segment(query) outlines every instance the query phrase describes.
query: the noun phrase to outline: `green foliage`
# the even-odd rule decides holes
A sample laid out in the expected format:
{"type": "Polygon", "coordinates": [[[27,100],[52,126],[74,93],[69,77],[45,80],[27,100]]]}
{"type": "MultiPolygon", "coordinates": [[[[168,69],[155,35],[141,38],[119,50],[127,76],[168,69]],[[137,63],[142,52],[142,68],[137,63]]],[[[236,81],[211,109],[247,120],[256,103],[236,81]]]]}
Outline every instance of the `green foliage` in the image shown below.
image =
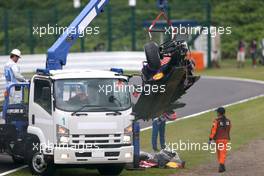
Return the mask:
{"type": "MultiPolygon", "coordinates": [[[[9,16],[8,20],[9,24],[9,48],[17,47],[22,49],[24,53],[30,53],[29,45],[33,42],[34,49],[35,53],[45,53],[47,49],[51,46],[58,36],[57,35],[40,37],[34,34],[33,39],[30,34],[30,16],[33,17],[32,22],[33,26],[47,26],[47,24],[66,27],[74,18],[79,13],[79,9],[74,9],[72,0],[67,1],[51,0],[42,1],[30,0],[2,0],[0,3],[0,43],[4,43],[4,22],[5,18],[4,13],[5,8],[8,12],[9,16]]],[[[232,35],[222,35],[222,44],[223,58],[235,57],[238,40],[243,39],[248,43],[255,38],[259,41],[264,35],[264,27],[262,23],[264,16],[262,9],[264,2],[263,0],[211,0],[212,8],[212,21],[214,26],[232,27],[232,35]]],[[[114,51],[131,50],[131,11],[127,1],[121,0],[111,0],[110,4],[112,17],[112,47],[114,51]]],[[[206,22],[206,5],[204,0],[174,0],[169,2],[169,13],[172,19],[193,19],[202,23],[206,22]]],[[[156,6],[156,0],[138,0],[136,10],[136,27],[137,49],[142,50],[143,44],[149,40],[146,30],[143,26],[144,21],[153,20],[159,12],[156,6]]],[[[85,36],[85,51],[91,51],[99,44],[104,44],[106,50],[108,47],[108,37],[109,33],[108,24],[108,6],[105,10],[105,13],[95,20],[92,24],[100,27],[100,35],[95,36],[91,35],[85,36]]],[[[74,52],[80,52],[80,44],[76,44],[71,51],[74,52]]],[[[0,45],[0,54],[4,54],[4,45],[0,45]]],[[[88,0],[82,0],[82,8],[90,1],[88,0]]]]}
{"type": "Polygon", "coordinates": [[[216,0],[213,0],[213,22],[218,26],[232,26],[232,35],[223,35],[222,42],[223,54],[224,58],[236,57],[236,51],[239,39],[243,39],[247,43],[247,48],[252,39],[257,39],[259,42],[264,36],[264,29],[263,22],[264,15],[263,11],[264,1],[260,0],[253,0],[249,1],[245,0],[224,0],[220,1],[216,0]]]}

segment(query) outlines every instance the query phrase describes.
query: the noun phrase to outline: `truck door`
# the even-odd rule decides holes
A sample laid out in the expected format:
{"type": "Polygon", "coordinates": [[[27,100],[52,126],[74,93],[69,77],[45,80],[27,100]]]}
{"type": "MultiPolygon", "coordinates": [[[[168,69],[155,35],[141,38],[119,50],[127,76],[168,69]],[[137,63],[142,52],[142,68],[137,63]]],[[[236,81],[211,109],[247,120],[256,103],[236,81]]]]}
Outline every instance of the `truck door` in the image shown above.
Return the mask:
{"type": "Polygon", "coordinates": [[[41,78],[34,78],[33,88],[31,92],[31,98],[29,110],[29,115],[30,115],[29,119],[31,119],[29,123],[31,127],[36,130],[36,133],[41,133],[37,135],[40,137],[41,136],[43,140],[45,140],[45,144],[52,143],[53,143],[54,135],[53,130],[54,130],[53,126],[52,109],[52,84],[50,80],[41,78]]]}

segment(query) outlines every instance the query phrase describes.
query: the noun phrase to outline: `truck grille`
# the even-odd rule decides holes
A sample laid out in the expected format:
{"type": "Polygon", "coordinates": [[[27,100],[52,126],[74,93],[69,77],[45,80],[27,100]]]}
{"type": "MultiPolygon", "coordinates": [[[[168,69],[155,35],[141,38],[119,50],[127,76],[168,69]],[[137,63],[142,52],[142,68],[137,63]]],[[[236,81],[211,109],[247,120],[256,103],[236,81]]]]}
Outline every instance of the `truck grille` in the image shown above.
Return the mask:
{"type": "Polygon", "coordinates": [[[74,135],[70,135],[70,144],[73,145],[83,144],[100,145],[118,144],[120,144],[122,140],[122,135],[120,134],[91,134],[87,135],[72,134],[74,135]]]}
{"type": "MultiPolygon", "coordinates": [[[[92,153],[91,152],[77,153],[76,151],[75,156],[78,158],[88,158],[92,157],[92,153]]],[[[120,154],[120,152],[105,152],[104,156],[107,157],[118,157],[120,154]]]]}

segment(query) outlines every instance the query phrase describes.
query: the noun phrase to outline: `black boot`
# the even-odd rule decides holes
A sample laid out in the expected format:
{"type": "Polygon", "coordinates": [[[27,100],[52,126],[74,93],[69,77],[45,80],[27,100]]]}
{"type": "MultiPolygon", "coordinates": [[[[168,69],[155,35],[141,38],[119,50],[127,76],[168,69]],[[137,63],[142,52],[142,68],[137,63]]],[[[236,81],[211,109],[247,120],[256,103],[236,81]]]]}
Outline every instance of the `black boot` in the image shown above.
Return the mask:
{"type": "Polygon", "coordinates": [[[225,166],[224,164],[220,164],[219,167],[219,173],[225,172],[226,171],[225,166]]]}

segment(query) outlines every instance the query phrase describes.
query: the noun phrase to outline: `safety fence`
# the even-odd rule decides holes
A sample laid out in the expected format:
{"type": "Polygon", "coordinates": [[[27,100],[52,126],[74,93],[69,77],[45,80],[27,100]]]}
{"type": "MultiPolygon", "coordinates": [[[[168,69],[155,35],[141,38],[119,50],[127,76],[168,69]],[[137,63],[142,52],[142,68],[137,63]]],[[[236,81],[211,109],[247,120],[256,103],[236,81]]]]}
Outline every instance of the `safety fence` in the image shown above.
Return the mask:
{"type": "MultiPolygon", "coordinates": [[[[122,68],[125,70],[140,70],[142,66],[142,62],[145,60],[145,56],[143,52],[95,52],[91,53],[75,53],[69,54],[67,64],[63,69],[87,69],[108,70],[111,68],[122,68]]],[[[42,54],[36,55],[24,55],[22,59],[19,60],[19,65],[22,73],[31,73],[35,72],[37,68],[45,68],[46,55],[42,54]]],[[[0,100],[2,100],[5,87],[5,81],[3,77],[3,70],[4,64],[8,61],[9,57],[7,56],[0,56],[0,72],[1,76],[0,83],[0,100]]]]}
{"type": "MultiPolygon", "coordinates": [[[[14,8],[9,7],[13,3],[0,1],[0,55],[8,54],[13,48],[19,48],[25,53],[29,54],[44,53],[54,42],[60,35],[62,29],[68,26],[75,17],[79,14],[81,10],[90,0],[82,0],[81,8],[74,8],[71,1],[66,1],[62,2],[57,0],[48,0],[44,3],[39,1],[17,1],[14,8]]],[[[156,5],[156,0],[138,0],[136,7],[129,7],[128,1],[120,0],[114,0],[104,9],[104,13],[94,20],[90,26],[88,34],[81,38],[72,48],[71,52],[106,51],[141,51],[145,42],[149,40],[148,33],[146,29],[145,22],[154,20],[159,11],[156,5]]],[[[174,0],[169,2],[168,15],[172,20],[194,20],[200,23],[207,23],[209,20],[206,15],[208,10],[208,0],[192,1],[194,0],[174,0]]]]}

